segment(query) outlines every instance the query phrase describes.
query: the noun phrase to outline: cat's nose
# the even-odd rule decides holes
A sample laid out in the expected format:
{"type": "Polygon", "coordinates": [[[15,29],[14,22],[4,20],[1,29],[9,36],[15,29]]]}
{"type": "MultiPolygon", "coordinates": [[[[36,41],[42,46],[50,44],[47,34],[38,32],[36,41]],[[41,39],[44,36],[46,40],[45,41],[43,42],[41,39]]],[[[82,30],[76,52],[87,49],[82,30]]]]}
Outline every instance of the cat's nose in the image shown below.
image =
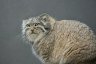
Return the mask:
{"type": "Polygon", "coordinates": [[[34,30],[34,27],[29,28],[32,30],[34,30]]]}
{"type": "Polygon", "coordinates": [[[31,29],[32,33],[34,30],[35,29],[31,29]]]}

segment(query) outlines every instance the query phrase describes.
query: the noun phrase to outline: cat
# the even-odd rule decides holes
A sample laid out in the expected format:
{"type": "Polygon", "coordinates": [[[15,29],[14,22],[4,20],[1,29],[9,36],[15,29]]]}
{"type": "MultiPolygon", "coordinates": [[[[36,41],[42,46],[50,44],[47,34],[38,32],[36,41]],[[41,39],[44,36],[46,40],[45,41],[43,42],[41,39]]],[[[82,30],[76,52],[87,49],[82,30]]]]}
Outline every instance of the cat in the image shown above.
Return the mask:
{"type": "Polygon", "coordinates": [[[96,37],[94,33],[93,32],[90,27],[89,28],[86,24],[79,22],[81,21],[71,20],[64,20],[58,21],[54,18],[48,14],[44,13],[44,14],[24,20],[23,19],[22,27],[22,31],[23,37],[27,39],[31,44],[32,46],[32,50],[36,57],[44,64],[96,64],[95,61],[96,63],[96,37]]]}

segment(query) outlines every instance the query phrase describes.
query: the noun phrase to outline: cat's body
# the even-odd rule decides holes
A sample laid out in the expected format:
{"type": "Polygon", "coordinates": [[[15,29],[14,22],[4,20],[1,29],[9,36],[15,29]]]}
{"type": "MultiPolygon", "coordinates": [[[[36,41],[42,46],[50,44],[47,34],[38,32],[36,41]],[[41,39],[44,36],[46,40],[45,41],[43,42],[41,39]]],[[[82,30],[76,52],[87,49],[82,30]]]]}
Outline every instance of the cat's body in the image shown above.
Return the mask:
{"type": "MultiPolygon", "coordinates": [[[[49,17],[50,20],[45,22],[46,24],[44,25],[44,23],[42,23],[41,19],[40,21],[36,21],[39,22],[43,24],[39,24],[44,27],[45,32],[42,31],[40,31],[40,33],[37,34],[42,34],[42,35],[36,38],[35,38],[34,43],[32,44],[33,53],[42,61],[42,63],[44,63],[44,64],[96,64],[94,63],[95,60],[94,59],[96,58],[96,38],[93,32],[92,32],[92,30],[90,30],[90,28],[87,25],[84,24],[79,22],[79,21],[75,21],[75,20],[62,20],[62,21],[56,21],[56,20],[52,19],[52,17],[49,17]],[[46,29],[45,26],[47,26],[49,29],[46,29]],[[54,23],[50,24],[50,21],[54,23]],[[47,24],[50,24],[50,25],[47,26],[47,24]],[[50,28],[49,26],[51,26],[50,28]],[[92,61],[93,59],[94,61],[92,61]],[[51,26],[52,25],[52,26],[51,26]],[[44,34],[44,35],[43,34],[44,34]]],[[[31,41],[30,38],[27,37],[25,37],[28,38],[29,41],[33,42],[33,40],[31,41]]],[[[27,34],[28,36],[33,37],[33,36],[30,36],[30,34],[27,34]]]]}

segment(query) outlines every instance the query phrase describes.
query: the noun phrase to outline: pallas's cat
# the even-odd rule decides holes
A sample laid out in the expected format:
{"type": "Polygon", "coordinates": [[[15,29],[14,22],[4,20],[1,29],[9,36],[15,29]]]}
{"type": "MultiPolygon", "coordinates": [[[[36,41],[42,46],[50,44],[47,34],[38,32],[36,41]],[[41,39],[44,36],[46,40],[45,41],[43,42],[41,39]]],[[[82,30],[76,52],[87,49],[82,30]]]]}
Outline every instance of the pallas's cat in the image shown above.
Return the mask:
{"type": "Polygon", "coordinates": [[[41,15],[24,20],[23,19],[22,27],[22,31],[23,37],[27,39],[32,45],[32,50],[35,55],[36,55],[36,57],[40,59],[43,64],[95,64],[96,52],[96,37],[92,30],[85,24],[78,21],[72,20],[64,20],[58,21],[54,19],[54,18],[47,14],[41,14],[41,15]]]}

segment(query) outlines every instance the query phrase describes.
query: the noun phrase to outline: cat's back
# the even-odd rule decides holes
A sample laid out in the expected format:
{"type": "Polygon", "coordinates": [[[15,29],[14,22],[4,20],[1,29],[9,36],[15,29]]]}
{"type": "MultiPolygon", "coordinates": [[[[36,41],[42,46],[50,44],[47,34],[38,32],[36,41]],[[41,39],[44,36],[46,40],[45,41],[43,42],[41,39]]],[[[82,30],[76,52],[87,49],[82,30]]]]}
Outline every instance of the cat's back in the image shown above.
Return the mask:
{"type": "Polygon", "coordinates": [[[69,60],[76,61],[74,60],[72,59],[78,58],[75,60],[81,60],[81,61],[87,59],[91,59],[91,58],[95,57],[96,51],[95,53],[96,49],[95,51],[96,45],[96,38],[92,30],[85,24],[78,21],[72,20],[63,20],[61,21],[56,21],[55,28],[54,26],[55,32],[55,43],[54,50],[52,55],[54,58],[54,60],[61,58],[59,57],[64,57],[66,60],[66,62],[72,62],[69,60]],[[80,59],[82,58],[82,60],[80,59]]]}
{"type": "Polygon", "coordinates": [[[60,38],[58,39],[63,39],[63,40],[67,38],[68,39],[72,38],[73,39],[77,40],[76,39],[78,38],[80,40],[87,40],[89,38],[90,40],[91,37],[95,38],[95,36],[93,32],[90,27],[85,24],[80,22],[81,21],[69,20],[62,20],[60,21],[56,21],[54,28],[55,31],[54,32],[56,36],[57,37],[59,37],[56,39],[60,38]],[[58,34],[58,35],[57,36],[57,34],[58,34]],[[69,38],[69,37],[70,37],[70,38],[69,38]]]}
{"type": "MultiPolygon", "coordinates": [[[[85,37],[95,37],[95,35],[93,31],[92,31],[90,27],[83,23],[79,21],[73,20],[62,20],[60,21],[56,21],[54,29],[55,31],[55,33],[62,34],[63,36],[67,35],[70,36],[74,37],[72,36],[77,37],[83,37],[81,38],[85,37]]],[[[59,34],[58,36],[60,36],[59,34]]],[[[88,38],[84,38],[86,39],[88,38]]]]}
{"type": "Polygon", "coordinates": [[[82,27],[89,28],[86,24],[79,22],[81,21],[71,20],[62,20],[60,21],[56,21],[56,28],[61,30],[64,29],[70,30],[71,29],[77,30],[82,27]]]}

